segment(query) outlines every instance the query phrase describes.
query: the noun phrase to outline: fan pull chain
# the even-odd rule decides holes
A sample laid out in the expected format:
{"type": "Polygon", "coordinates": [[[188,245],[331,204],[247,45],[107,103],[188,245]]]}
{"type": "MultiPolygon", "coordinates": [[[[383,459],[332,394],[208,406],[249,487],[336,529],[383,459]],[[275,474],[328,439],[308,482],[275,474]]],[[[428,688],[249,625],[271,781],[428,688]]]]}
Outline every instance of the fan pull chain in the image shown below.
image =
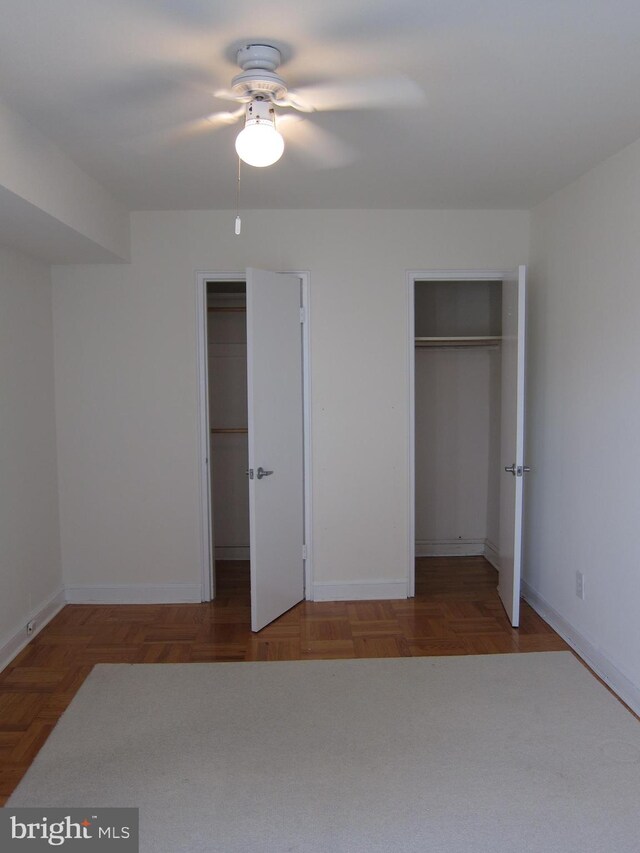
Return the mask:
{"type": "Polygon", "coordinates": [[[241,160],[238,156],[237,190],[236,197],[236,212],[237,214],[235,220],[235,235],[239,236],[241,232],[241,218],[239,212],[240,189],[241,169],[241,160]]]}

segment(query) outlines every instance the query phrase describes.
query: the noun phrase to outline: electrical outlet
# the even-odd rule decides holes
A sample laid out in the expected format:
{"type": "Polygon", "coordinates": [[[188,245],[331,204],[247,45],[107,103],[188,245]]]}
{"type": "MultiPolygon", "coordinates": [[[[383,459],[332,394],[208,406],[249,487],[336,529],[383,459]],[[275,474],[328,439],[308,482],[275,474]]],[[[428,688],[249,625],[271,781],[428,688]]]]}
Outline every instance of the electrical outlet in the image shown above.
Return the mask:
{"type": "Polygon", "coordinates": [[[35,621],[32,620],[27,624],[26,629],[28,635],[30,635],[34,632],[36,625],[35,621]]]}
{"type": "Polygon", "coordinates": [[[576,570],[576,596],[580,599],[584,600],[584,577],[582,572],[576,570]]]}

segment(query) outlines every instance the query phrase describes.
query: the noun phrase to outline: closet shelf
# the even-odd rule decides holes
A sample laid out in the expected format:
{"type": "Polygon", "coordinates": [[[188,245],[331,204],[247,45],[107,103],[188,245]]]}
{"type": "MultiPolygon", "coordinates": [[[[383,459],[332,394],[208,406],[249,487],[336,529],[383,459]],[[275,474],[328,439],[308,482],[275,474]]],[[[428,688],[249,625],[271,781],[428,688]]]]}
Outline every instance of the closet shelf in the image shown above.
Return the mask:
{"type": "Polygon", "coordinates": [[[502,341],[502,336],[432,336],[428,337],[415,337],[415,347],[440,347],[479,346],[496,345],[502,341]]]}
{"type": "Polygon", "coordinates": [[[246,306],[211,306],[207,308],[207,312],[216,313],[246,313],[246,306]]]}
{"type": "Polygon", "coordinates": [[[248,428],[244,427],[239,427],[237,428],[211,428],[210,430],[211,434],[248,434],[248,428]]]}

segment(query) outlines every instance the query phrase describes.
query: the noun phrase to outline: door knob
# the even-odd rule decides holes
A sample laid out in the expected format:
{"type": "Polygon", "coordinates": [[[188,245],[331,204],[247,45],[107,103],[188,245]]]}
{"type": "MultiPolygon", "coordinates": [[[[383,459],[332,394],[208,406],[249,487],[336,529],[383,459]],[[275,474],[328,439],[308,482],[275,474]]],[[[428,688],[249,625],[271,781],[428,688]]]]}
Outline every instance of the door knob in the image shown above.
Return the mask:
{"type": "Polygon", "coordinates": [[[261,467],[260,466],[257,470],[257,479],[261,479],[264,477],[272,475],[274,473],[273,471],[265,470],[261,467]]]}
{"type": "Polygon", "coordinates": [[[530,472],[531,468],[528,466],[516,466],[514,463],[513,465],[504,467],[505,472],[511,473],[515,476],[522,477],[524,473],[530,472]]]}

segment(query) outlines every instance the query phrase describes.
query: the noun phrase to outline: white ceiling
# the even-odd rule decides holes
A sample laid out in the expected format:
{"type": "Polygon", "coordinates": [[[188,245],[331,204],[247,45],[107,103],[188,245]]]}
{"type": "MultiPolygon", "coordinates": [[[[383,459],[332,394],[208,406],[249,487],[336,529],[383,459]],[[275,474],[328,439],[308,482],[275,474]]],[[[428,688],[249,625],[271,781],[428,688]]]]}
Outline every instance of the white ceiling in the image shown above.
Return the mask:
{"type": "Polygon", "coordinates": [[[176,131],[229,104],[213,97],[237,71],[228,46],[241,40],[274,41],[290,47],[291,57],[279,70],[292,88],[311,83],[401,73],[419,83],[427,98],[414,108],[316,113],[312,120],[358,149],[361,157],[351,165],[329,170],[312,169],[288,147],[280,163],[265,170],[244,168],[240,203],[245,208],[432,208],[528,208],[640,136],[640,3],[636,0],[323,0],[313,2],[273,0],[0,0],[0,97],[30,121],[130,209],[197,209],[234,207],[237,163],[233,145],[238,125],[190,137],[176,131]]]}

